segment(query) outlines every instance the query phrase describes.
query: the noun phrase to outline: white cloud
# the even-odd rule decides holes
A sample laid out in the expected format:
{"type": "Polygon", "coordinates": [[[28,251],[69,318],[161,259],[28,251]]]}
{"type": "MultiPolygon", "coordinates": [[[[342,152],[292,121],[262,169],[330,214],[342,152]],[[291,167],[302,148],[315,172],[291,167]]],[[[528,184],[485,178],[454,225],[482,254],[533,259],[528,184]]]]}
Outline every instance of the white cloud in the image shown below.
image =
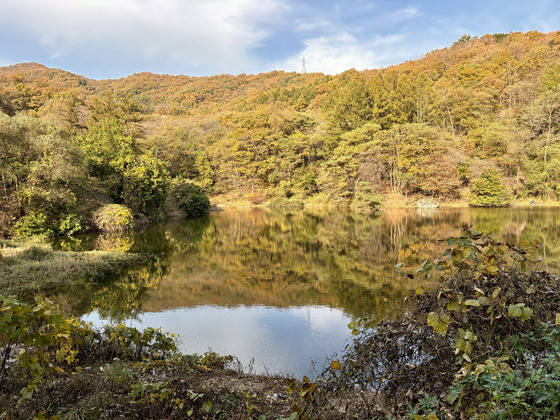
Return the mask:
{"type": "Polygon", "coordinates": [[[359,70],[377,68],[385,66],[395,59],[398,44],[403,40],[403,35],[395,35],[380,37],[367,41],[361,41],[346,32],[337,35],[312,38],[305,41],[305,47],[300,53],[289,58],[286,62],[278,66],[289,71],[301,71],[302,56],[305,56],[307,72],[322,72],[328,74],[337,74],[352,68],[359,70]]]}
{"type": "Polygon", "coordinates": [[[419,45],[418,39],[412,39],[407,34],[411,31],[405,26],[417,21],[423,14],[419,8],[411,5],[399,8],[383,8],[377,3],[367,2],[365,3],[353,3],[348,9],[335,7],[328,13],[309,14],[309,18],[296,21],[296,31],[307,38],[303,40],[304,48],[281,63],[276,63],[276,68],[292,71],[302,71],[302,57],[305,56],[307,71],[337,74],[352,68],[359,70],[383,67],[407,60],[418,48],[410,48],[411,44],[419,45]]]}
{"type": "Polygon", "coordinates": [[[393,20],[399,21],[412,19],[421,16],[420,10],[416,7],[408,6],[408,7],[398,10],[393,14],[393,20]]]}
{"type": "Polygon", "coordinates": [[[298,32],[309,32],[327,28],[332,24],[326,20],[300,20],[295,23],[295,30],[298,32]]]}
{"type": "Polygon", "coordinates": [[[247,67],[247,62],[251,60],[249,51],[258,46],[270,33],[263,27],[275,20],[280,20],[288,8],[279,0],[206,0],[202,1],[162,0],[17,0],[3,3],[0,7],[0,25],[13,28],[19,33],[24,31],[32,36],[48,50],[49,55],[95,57],[101,60],[111,60],[124,61],[129,60],[148,63],[154,60],[175,65],[178,71],[195,66],[231,72],[247,67]]]}

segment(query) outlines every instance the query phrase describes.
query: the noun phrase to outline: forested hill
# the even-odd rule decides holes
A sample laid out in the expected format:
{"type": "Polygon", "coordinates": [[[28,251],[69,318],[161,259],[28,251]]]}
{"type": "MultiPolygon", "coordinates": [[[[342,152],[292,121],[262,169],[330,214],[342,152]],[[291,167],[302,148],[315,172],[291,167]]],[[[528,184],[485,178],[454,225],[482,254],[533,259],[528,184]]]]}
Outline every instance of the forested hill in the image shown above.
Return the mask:
{"type": "MultiPolygon", "coordinates": [[[[469,200],[481,175],[509,199],[533,196],[557,200],[560,193],[560,31],[546,34],[536,32],[487,35],[479,38],[463,37],[450,47],[428,53],[423,58],[380,70],[348,71],[336,76],[275,72],[256,75],[224,75],[198,78],[141,73],[117,80],[95,80],[31,63],[0,67],[0,108],[13,117],[3,117],[4,139],[36,132],[56,134],[68,147],[74,169],[86,167],[87,179],[98,194],[110,201],[123,200],[123,187],[110,184],[107,172],[120,170],[107,151],[130,150],[139,169],[151,165],[153,173],[163,174],[170,179],[183,178],[196,181],[210,193],[231,199],[282,204],[291,202],[342,203],[369,208],[390,195],[411,201],[430,196],[438,201],[469,200]]],[[[17,176],[19,189],[27,182],[48,182],[12,164],[20,157],[13,147],[1,151],[5,195],[11,194],[17,176]]],[[[38,151],[36,156],[25,155],[23,166],[42,160],[38,151]]],[[[77,193],[65,174],[60,185],[77,193]]],[[[19,216],[28,212],[20,202],[19,216]]]]}

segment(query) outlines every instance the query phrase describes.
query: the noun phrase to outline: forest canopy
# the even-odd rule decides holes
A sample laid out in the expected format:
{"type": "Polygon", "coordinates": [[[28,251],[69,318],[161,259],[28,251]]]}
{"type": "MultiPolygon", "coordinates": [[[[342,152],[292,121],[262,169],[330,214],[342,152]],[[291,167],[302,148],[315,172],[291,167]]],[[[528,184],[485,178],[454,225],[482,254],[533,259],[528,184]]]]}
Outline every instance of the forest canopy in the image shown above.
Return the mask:
{"type": "Polygon", "coordinates": [[[390,196],[404,197],[410,203],[428,196],[440,202],[456,200],[484,205],[474,189],[482,175],[490,173],[504,199],[490,205],[502,205],[516,199],[559,200],[560,187],[560,32],[530,32],[463,37],[450,47],[428,53],[422,58],[384,69],[360,71],[351,70],[335,76],[277,71],[255,75],[224,75],[199,78],[142,73],[115,80],[94,80],[31,62],[0,68],[0,175],[0,235],[9,235],[16,223],[60,235],[87,225],[96,209],[111,203],[127,206],[134,213],[157,219],[163,215],[172,186],[191,181],[212,196],[230,200],[285,205],[305,203],[348,205],[358,209],[375,210],[390,196]]]}

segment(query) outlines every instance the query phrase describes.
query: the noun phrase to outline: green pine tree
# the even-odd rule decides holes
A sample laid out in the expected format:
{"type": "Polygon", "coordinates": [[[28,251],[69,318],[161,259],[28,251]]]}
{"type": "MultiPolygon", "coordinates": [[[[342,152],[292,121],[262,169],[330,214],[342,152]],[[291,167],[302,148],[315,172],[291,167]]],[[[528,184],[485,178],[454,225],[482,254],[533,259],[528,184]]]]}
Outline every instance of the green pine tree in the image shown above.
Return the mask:
{"type": "Polygon", "coordinates": [[[484,170],[482,174],[475,182],[472,189],[472,195],[469,205],[476,207],[496,207],[509,205],[511,201],[511,197],[502,184],[501,178],[497,170],[489,168],[484,170]]]}

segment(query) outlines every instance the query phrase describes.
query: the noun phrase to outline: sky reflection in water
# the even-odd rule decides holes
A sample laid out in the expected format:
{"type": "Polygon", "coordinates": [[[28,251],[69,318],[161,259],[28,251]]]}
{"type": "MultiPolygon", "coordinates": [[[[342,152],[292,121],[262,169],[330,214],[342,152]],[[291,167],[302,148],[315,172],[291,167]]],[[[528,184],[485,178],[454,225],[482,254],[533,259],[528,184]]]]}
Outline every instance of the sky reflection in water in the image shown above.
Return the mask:
{"type": "MultiPolygon", "coordinates": [[[[136,320],[127,320],[126,325],[142,329],[149,327],[159,328],[179,336],[179,347],[183,353],[203,353],[210,350],[223,354],[234,354],[246,369],[254,358],[253,370],[258,373],[286,373],[298,376],[309,375],[313,360],[318,371],[322,370],[326,355],[331,355],[342,350],[351,334],[346,325],[352,320],[341,309],[315,306],[280,308],[261,306],[239,306],[233,307],[200,306],[192,308],[184,308],[154,313],[144,313],[136,320]]],[[[95,311],[83,317],[85,321],[99,325],[106,322],[95,311]]]]}

